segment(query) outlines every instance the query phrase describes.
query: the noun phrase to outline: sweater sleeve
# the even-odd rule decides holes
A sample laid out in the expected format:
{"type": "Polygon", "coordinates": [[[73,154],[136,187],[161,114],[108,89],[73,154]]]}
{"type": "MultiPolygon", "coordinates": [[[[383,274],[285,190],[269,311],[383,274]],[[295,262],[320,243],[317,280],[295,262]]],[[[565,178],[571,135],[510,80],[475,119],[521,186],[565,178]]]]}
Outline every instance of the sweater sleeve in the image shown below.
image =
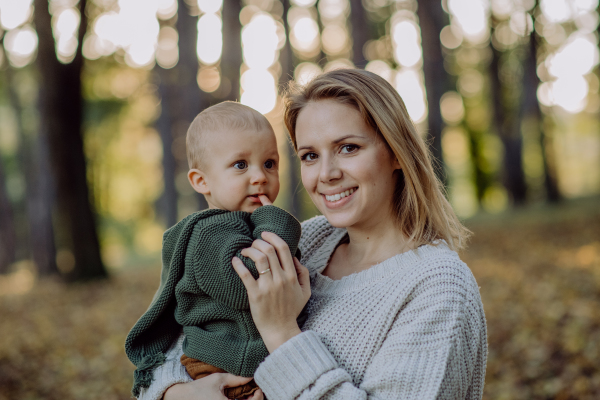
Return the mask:
{"type": "Polygon", "coordinates": [[[183,351],[182,347],[185,337],[182,333],[177,340],[171,346],[166,353],[166,358],[164,363],[156,368],[153,372],[152,382],[149,387],[140,389],[140,393],[137,400],[161,400],[168,389],[175,384],[191,382],[192,378],[188,374],[185,368],[180,361],[183,351]]]}
{"type": "Polygon", "coordinates": [[[355,384],[351,376],[329,351],[316,332],[306,331],[289,340],[265,359],[256,372],[255,379],[268,398],[313,400],[320,399],[424,399],[481,399],[487,353],[487,342],[484,316],[477,287],[473,280],[462,281],[444,275],[432,276],[415,286],[412,295],[400,309],[385,339],[367,369],[360,385],[355,384]]]}
{"type": "Polygon", "coordinates": [[[265,231],[273,232],[285,240],[294,255],[297,248],[301,230],[300,223],[290,214],[276,206],[263,206],[254,211],[248,219],[242,218],[246,213],[233,213],[217,215],[200,229],[195,230],[192,235],[192,241],[195,247],[185,264],[195,264],[193,269],[197,286],[212,298],[220,301],[233,308],[241,310],[249,310],[247,292],[241,280],[233,268],[231,262],[234,256],[239,257],[255,278],[258,278],[258,272],[252,260],[241,255],[241,250],[251,246],[254,239],[260,238],[260,234],[265,231]]]}
{"type": "MultiPolygon", "coordinates": [[[[198,226],[192,234],[191,241],[193,247],[186,256],[186,272],[193,271],[195,283],[201,290],[213,299],[217,300],[232,308],[240,310],[249,310],[247,292],[241,280],[233,268],[231,263],[234,256],[240,257],[254,277],[258,276],[254,263],[248,258],[241,256],[240,251],[245,248],[250,247],[253,241],[250,221],[240,217],[233,213],[212,216],[210,221],[198,226]]],[[[183,282],[177,290],[184,290],[183,282]]],[[[185,313],[180,304],[180,312],[185,313]]],[[[184,280],[188,278],[184,275],[184,280]]]]}

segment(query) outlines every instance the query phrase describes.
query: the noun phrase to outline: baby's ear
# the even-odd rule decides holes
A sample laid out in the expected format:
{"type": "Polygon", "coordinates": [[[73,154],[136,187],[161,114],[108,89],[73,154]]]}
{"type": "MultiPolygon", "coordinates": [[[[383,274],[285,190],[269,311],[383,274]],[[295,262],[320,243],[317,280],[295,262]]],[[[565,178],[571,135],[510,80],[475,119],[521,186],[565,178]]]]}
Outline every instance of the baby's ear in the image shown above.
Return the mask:
{"type": "Polygon", "coordinates": [[[207,181],[206,180],[206,174],[202,171],[198,169],[190,169],[188,172],[188,179],[191,185],[195,191],[201,194],[208,195],[210,194],[210,189],[207,181]]]}

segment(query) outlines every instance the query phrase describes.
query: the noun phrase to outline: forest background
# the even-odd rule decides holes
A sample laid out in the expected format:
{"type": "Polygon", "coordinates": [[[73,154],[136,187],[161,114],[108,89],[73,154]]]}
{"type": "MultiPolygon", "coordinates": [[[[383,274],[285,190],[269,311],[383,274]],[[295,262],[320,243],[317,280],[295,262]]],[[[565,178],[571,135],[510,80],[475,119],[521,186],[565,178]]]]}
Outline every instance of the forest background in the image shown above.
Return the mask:
{"type": "Polygon", "coordinates": [[[159,279],[162,232],[181,218],[207,205],[186,181],[185,133],[191,121],[200,110],[224,100],[238,100],[265,114],[275,128],[282,157],[280,169],[282,188],[276,203],[302,220],[318,214],[299,181],[299,166],[283,125],[281,95],[289,80],[304,83],[325,70],[355,66],[381,75],[397,89],[438,162],[438,173],[457,212],[475,234],[470,247],[461,254],[480,284],[489,330],[489,358],[484,399],[594,399],[600,396],[600,127],[598,0],[0,0],[0,393],[0,399],[128,399],[133,367],[123,353],[124,336],[149,304],[159,279]]]}

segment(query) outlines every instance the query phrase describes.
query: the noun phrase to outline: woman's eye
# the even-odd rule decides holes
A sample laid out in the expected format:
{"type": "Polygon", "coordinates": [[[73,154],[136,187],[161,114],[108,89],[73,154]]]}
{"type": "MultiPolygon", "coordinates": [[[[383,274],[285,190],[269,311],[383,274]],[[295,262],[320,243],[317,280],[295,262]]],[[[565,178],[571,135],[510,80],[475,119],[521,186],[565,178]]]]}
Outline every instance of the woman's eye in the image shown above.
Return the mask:
{"type": "Polygon", "coordinates": [[[234,162],[233,167],[236,169],[240,169],[240,170],[248,168],[247,167],[247,163],[244,161],[239,161],[235,163],[234,162]]]}
{"type": "Polygon", "coordinates": [[[348,145],[343,145],[341,148],[341,152],[345,154],[353,153],[354,152],[359,149],[359,146],[352,144],[346,144],[348,145]]]}
{"type": "Polygon", "coordinates": [[[309,153],[306,153],[301,156],[300,157],[301,161],[312,161],[316,160],[317,156],[316,154],[312,152],[307,152],[309,153]]]}
{"type": "Polygon", "coordinates": [[[270,169],[271,169],[275,168],[276,164],[274,160],[269,160],[264,163],[265,168],[270,169]]]}

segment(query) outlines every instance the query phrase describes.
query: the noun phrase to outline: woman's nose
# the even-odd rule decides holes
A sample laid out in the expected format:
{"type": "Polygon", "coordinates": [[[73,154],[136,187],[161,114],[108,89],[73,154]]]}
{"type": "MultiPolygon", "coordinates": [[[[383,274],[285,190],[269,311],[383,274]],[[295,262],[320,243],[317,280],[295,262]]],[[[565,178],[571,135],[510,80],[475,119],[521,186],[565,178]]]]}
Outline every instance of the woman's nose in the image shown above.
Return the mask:
{"type": "Polygon", "coordinates": [[[342,171],[334,160],[324,160],[321,166],[320,175],[320,180],[325,183],[334,180],[340,179],[342,176],[342,171]]]}

